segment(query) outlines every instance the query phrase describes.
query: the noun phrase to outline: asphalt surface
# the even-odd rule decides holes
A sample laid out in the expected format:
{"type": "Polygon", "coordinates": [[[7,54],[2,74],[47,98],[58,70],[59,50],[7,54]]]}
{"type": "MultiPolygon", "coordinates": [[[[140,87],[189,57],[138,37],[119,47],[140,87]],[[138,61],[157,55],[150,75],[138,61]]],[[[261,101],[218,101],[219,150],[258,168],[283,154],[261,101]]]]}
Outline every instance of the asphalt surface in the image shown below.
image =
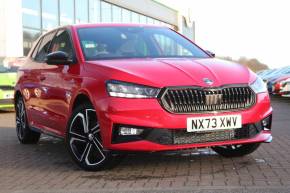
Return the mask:
{"type": "Polygon", "coordinates": [[[272,97],[272,104],[274,109],[273,120],[273,142],[269,144],[264,144],[253,154],[240,158],[227,159],[219,156],[209,149],[189,150],[180,152],[135,154],[129,155],[116,167],[110,170],[98,172],[86,172],[79,169],[71,160],[61,140],[43,135],[38,145],[22,145],[18,143],[15,132],[14,113],[0,112],[0,193],[113,193],[117,192],[130,193],[152,192],[161,193],[185,193],[189,192],[208,193],[213,192],[222,193],[259,192],[263,193],[278,192],[290,192],[290,98],[272,97]]]}

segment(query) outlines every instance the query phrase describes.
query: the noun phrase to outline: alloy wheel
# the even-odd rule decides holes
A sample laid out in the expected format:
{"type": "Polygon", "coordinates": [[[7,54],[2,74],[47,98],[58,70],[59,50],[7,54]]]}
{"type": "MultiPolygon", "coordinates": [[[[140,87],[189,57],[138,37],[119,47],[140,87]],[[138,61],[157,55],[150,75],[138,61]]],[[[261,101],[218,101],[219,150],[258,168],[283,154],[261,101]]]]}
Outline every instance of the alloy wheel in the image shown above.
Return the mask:
{"type": "Polygon", "coordinates": [[[19,99],[16,105],[16,127],[17,135],[20,140],[22,140],[24,136],[24,131],[26,128],[26,116],[25,109],[23,101],[19,99]]]}
{"type": "Polygon", "coordinates": [[[79,163],[83,163],[88,166],[96,166],[102,163],[106,158],[103,148],[101,137],[99,124],[97,119],[95,109],[84,109],[76,114],[73,118],[70,125],[68,133],[68,143],[72,153],[79,163]]]}

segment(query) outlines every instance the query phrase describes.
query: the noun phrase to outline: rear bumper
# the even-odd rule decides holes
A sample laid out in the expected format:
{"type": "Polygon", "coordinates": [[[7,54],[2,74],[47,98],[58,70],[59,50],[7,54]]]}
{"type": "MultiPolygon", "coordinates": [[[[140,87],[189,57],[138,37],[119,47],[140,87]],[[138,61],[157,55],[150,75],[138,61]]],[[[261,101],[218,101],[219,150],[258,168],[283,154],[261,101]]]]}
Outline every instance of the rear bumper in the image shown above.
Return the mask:
{"type": "Polygon", "coordinates": [[[290,90],[281,90],[280,92],[281,96],[289,97],[290,95],[290,90]]]}
{"type": "MultiPolygon", "coordinates": [[[[255,125],[272,114],[272,110],[269,97],[267,93],[262,93],[257,95],[256,104],[249,109],[232,112],[221,112],[198,114],[172,114],[163,109],[156,99],[127,99],[110,97],[104,100],[99,101],[95,101],[96,109],[101,109],[96,112],[100,122],[101,132],[104,148],[112,150],[139,151],[158,151],[205,147],[223,145],[236,144],[266,142],[271,136],[271,131],[260,129],[260,131],[254,135],[239,139],[240,138],[231,138],[224,140],[204,142],[196,142],[182,144],[170,143],[171,142],[165,143],[159,141],[146,138],[119,142],[114,135],[116,131],[116,125],[130,125],[138,127],[150,128],[154,128],[154,130],[162,131],[160,135],[165,136],[167,131],[179,131],[186,134],[186,121],[188,117],[201,117],[220,115],[227,115],[240,114],[242,117],[242,123],[243,127],[249,125],[255,125]]],[[[170,140],[170,138],[164,137],[166,138],[170,140]]]]}

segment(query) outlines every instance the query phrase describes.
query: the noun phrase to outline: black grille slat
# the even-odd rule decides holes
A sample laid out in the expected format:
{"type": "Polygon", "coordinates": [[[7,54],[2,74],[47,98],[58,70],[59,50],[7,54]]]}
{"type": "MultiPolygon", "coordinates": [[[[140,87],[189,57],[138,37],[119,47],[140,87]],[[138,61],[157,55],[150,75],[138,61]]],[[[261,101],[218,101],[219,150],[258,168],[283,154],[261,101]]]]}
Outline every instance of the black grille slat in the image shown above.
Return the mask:
{"type": "Polygon", "coordinates": [[[250,108],[254,104],[256,99],[255,94],[249,87],[245,86],[240,87],[236,86],[237,87],[213,88],[204,88],[206,89],[190,87],[182,88],[168,88],[162,96],[160,101],[165,109],[173,113],[196,113],[200,112],[221,111],[235,110],[244,109],[250,108]]]}
{"type": "Polygon", "coordinates": [[[261,132],[256,128],[252,126],[244,126],[244,127],[236,129],[226,130],[221,130],[206,132],[197,133],[193,132],[192,133],[184,131],[185,130],[178,131],[174,131],[173,134],[173,144],[183,144],[202,143],[209,142],[224,141],[231,140],[246,139],[251,138],[255,136],[261,132]]]}

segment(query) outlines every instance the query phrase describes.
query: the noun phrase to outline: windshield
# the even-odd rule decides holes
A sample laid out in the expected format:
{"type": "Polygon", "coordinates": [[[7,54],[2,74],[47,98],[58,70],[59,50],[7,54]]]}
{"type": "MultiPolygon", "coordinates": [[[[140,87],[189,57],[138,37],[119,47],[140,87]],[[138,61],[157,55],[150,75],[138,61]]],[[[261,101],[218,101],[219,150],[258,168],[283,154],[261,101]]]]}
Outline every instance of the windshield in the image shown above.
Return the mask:
{"type": "Polygon", "coordinates": [[[152,58],[187,57],[192,58],[208,58],[209,56],[203,51],[191,42],[168,28],[146,27],[95,27],[93,28],[80,28],[78,31],[80,42],[86,60],[110,59],[125,58],[143,58],[147,57],[152,58]]]}

